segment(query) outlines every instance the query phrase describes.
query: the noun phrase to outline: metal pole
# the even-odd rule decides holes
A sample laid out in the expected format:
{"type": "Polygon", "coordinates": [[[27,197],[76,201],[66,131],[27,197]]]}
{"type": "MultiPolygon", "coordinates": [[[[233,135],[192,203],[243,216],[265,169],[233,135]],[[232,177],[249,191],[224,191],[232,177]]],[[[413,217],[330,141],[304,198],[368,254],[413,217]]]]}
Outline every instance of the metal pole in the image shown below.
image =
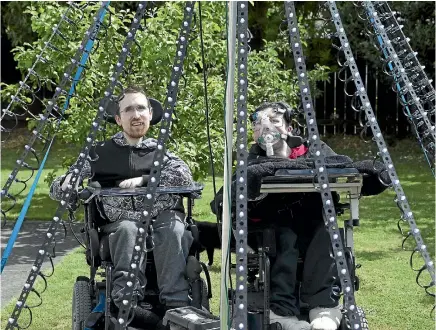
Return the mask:
{"type": "Polygon", "coordinates": [[[230,253],[229,249],[230,245],[231,223],[231,189],[232,167],[233,131],[234,84],[235,68],[236,21],[237,13],[237,1],[228,1],[228,61],[226,89],[225,123],[226,129],[225,150],[224,161],[224,183],[223,188],[222,241],[221,279],[220,304],[220,330],[230,329],[228,307],[229,306],[227,285],[229,281],[229,271],[230,253]]]}

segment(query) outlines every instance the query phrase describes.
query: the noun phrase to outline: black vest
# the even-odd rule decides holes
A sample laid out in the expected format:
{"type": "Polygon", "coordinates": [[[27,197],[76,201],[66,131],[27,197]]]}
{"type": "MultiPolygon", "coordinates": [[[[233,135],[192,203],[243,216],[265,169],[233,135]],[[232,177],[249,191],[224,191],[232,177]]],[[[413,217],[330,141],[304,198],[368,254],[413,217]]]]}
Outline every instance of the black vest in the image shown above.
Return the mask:
{"type": "Polygon", "coordinates": [[[97,144],[90,152],[91,161],[90,162],[93,176],[91,180],[94,181],[98,181],[102,187],[116,187],[121,181],[141,176],[149,176],[152,167],[155,149],[143,148],[138,148],[134,146],[121,146],[117,144],[111,139],[103,144],[97,144]]]}

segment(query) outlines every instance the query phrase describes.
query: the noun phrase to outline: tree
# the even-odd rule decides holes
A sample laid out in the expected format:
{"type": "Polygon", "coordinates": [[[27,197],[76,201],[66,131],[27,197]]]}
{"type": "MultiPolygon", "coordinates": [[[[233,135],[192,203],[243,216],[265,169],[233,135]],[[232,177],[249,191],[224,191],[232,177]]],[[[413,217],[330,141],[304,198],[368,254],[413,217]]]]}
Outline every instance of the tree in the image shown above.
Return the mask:
{"type": "MultiPolygon", "coordinates": [[[[209,160],[205,122],[205,113],[201,53],[198,23],[199,18],[197,13],[184,68],[184,77],[181,81],[169,149],[174,150],[187,162],[196,178],[205,177],[209,172],[209,160]]],[[[175,43],[183,15],[183,3],[175,2],[166,2],[147,19],[145,30],[137,33],[137,44],[132,49],[132,55],[126,65],[131,65],[131,72],[120,80],[122,85],[133,84],[142,86],[151,97],[164,101],[175,54],[175,43]]],[[[71,99],[68,116],[61,124],[58,136],[63,142],[81,145],[87,134],[100,100],[107,85],[109,75],[116,60],[133,14],[130,9],[116,11],[112,16],[112,21],[93,54],[85,75],[77,88],[77,96],[71,99]]],[[[226,31],[225,20],[226,8],[224,2],[208,2],[203,4],[203,25],[209,100],[211,141],[215,156],[215,166],[222,171],[223,162],[224,132],[223,124],[224,112],[223,108],[226,74],[226,31]]],[[[286,35],[281,33],[276,41],[265,40],[263,46],[249,54],[249,111],[264,100],[284,100],[296,106],[299,100],[296,79],[291,67],[278,57],[287,46],[286,35]]],[[[58,21],[65,7],[63,3],[53,2],[48,4],[37,2],[28,7],[24,13],[31,15],[32,31],[38,35],[38,41],[15,47],[14,52],[19,69],[24,73],[33,62],[44,42],[51,33],[53,24],[58,21]]],[[[67,29],[62,31],[69,41],[63,43],[63,52],[50,52],[51,65],[39,65],[37,71],[43,76],[58,82],[99,5],[91,5],[85,8],[85,14],[74,32],[67,29]]],[[[327,78],[328,68],[324,66],[317,66],[308,73],[312,82],[327,78]]],[[[8,98],[16,86],[4,86],[3,96],[8,98]]],[[[114,132],[117,127],[109,127],[107,134],[114,132]]],[[[79,20],[79,13],[74,13],[74,18],[79,20]]],[[[52,84],[47,83],[47,88],[53,88],[52,84]]],[[[34,79],[33,86],[38,83],[34,79]]]]}
{"type": "Polygon", "coordinates": [[[32,5],[32,1],[2,1],[0,5],[1,6],[2,20],[1,24],[2,36],[3,37],[5,33],[12,44],[14,46],[22,45],[25,42],[31,42],[36,40],[37,35],[33,33],[31,26],[30,15],[17,15],[17,13],[23,13],[28,7],[32,5]]]}

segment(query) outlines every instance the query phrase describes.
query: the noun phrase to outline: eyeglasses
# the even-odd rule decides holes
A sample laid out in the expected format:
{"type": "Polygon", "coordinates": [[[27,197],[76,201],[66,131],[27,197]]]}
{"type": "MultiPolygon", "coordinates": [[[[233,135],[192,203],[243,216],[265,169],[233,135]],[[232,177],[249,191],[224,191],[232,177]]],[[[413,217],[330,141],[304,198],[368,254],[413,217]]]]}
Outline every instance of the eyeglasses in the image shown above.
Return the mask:
{"type": "Polygon", "coordinates": [[[124,112],[125,113],[131,115],[135,113],[135,111],[136,111],[141,114],[145,113],[146,111],[151,112],[152,110],[151,108],[147,107],[144,105],[131,105],[120,111],[120,113],[124,112]]]}

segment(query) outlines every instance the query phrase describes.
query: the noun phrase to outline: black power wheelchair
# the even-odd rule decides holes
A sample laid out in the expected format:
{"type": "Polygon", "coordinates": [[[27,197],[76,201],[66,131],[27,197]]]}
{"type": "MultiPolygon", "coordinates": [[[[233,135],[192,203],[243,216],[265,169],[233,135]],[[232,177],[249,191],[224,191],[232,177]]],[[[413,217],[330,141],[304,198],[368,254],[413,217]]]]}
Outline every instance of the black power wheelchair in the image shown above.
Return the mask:
{"type": "MultiPolygon", "coordinates": [[[[270,324],[269,316],[270,306],[270,258],[274,257],[276,250],[275,232],[271,225],[256,225],[248,223],[248,244],[254,250],[247,254],[247,326],[248,330],[282,330],[279,323],[270,324]]],[[[337,192],[346,192],[349,203],[336,203],[335,206],[337,215],[343,215],[346,210],[350,210],[351,217],[344,221],[344,226],[340,230],[352,283],[356,292],[359,288],[359,280],[355,270],[361,266],[355,264],[353,236],[353,227],[359,225],[359,203],[360,193],[363,181],[362,175],[355,168],[329,168],[328,172],[331,190],[337,192]]],[[[319,192],[318,184],[314,180],[314,171],[309,169],[299,170],[280,169],[276,171],[274,176],[263,177],[260,193],[288,193],[319,192]]],[[[210,329],[219,329],[219,321],[210,316],[203,316],[197,311],[187,308],[167,312],[164,318],[183,329],[197,330],[210,329]],[[191,317],[195,314],[195,319],[191,317]]],[[[302,269],[304,265],[304,261],[301,257],[298,261],[296,294],[299,298],[302,269]]],[[[343,316],[339,329],[344,330],[351,329],[347,315],[342,309],[343,316]]],[[[308,320],[309,307],[300,300],[301,319],[308,320]]],[[[363,309],[357,307],[361,320],[361,329],[368,329],[368,324],[363,309]]],[[[234,290],[229,289],[228,293],[230,309],[232,312],[236,295],[234,290]]],[[[222,215],[222,203],[217,203],[216,210],[218,215],[222,215]]],[[[337,280],[338,292],[340,291],[340,282],[337,280]]],[[[236,264],[232,264],[232,268],[236,268],[236,264]]],[[[233,324],[232,329],[238,328],[233,324]]]]}
{"type": "MultiPolygon", "coordinates": [[[[248,243],[255,251],[247,254],[247,291],[247,305],[248,313],[247,318],[249,330],[281,330],[281,325],[277,323],[271,325],[269,320],[270,302],[270,258],[274,257],[276,252],[275,231],[271,226],[248,223],[248,243]]],[[[329,168],[328,173],[331,191],[347,193],[348,203],[335,203],[336,215],[343,215],[346,210],[350,210],[350,219],[344,220],[344,226],[340,230],[352,283],[355,291],[359,290],[359,279],[355,272],[360,265],[355,264],[353,236],[353,226],[359,226],[359,201],[362,184],[362,176],[355,168],[329,168]]],[[[295,170],[280,169],[276,171],[275,175],[262,178],[261,193],[288,193],[319,192],[318,185],[314,180],[314,171],[309,169],[295,170]]],[[[308,306],[300,300],[301,319],[308,321],[308,306]]],[[[367,321],[363,310],[357,306],[361,321],[361,329],[368,329],[367,321]]],[[[347,315],[343,312],[343,317],[339,329],[342,330],[351,329],[347,315]]],[[[298,261],[297,274],[297,280],[300,284],[304,260],[300,257],[298,261]]],[[[234,304],[235,291],[229,290],[230,307],[234,304]]],[[[299,284],[297,284],[296,294],[299,298],[299,284]]],[[[338,279],[337,284],[340,292],[340,284],[338,279]]]]}
{"type": "MultiPolygon", "coordinates": [[[[93,195],[85,200],[85,232],[87,239],[87,261],[91,268],[90,278],[79,277],[75,285],[73,301],[73,329],[112,329],[116,321],[111,315],[110,293],[111,263],[107,247],[107,237],[100,237],[97,229],[99,217],[93,195]],[[103,268],[104,281],[96,281],[96,272],[99,267],[103,268]]],[[[248,290],[247,301],[248,313],[247,318],[249,330],[281,330],[280,323],[269,324],[270,280],[270,258],[274,256],[276,250],[274,232],[270,226],[251,226],[249,223],[248,244],[255,246],[255,250],[247,255],[248,270],[247,285],[248,290]]],[[[180,329],[201,330],[220,328],[220,320],[203,309],[208,306],[208,300],[211,296],[211,287],[206,265],[202,264],[207,280],[207,284],[196,274],[191,281],[192,285],[192,306],[179,308],[159,313],[159,307],[156,275],[153,265],[151,254],[148,254],[146,273],[147,278],[146,297],[140,304],[148,307],[167,323],[175,325],[180,329]]],[[[331,190],[337,192],[346,192],[349,203],[335,203],[337,215],[342,215],[348,208],[351,217],[344,221],[344,226],[340,230],[352,282],[356,292],[359,288],[359,280],[354,271],[360,266],[355,264],[353,236],[353,227],[359,225],[359,201],[362,184],[362,175],[354,168],[329,168],[328,172],[331,190]]],[[[283,170],[276,171],[274,176],[262,178],[261,193],[286,193],[319,192],[312,170],[283,170]]],[[[195,237],[196,228],[192,221],[192,201],[201,189],[173,192],[188,198],[187,220],[195,237]]],[[[358,307],[358,311],[361,317],[361,329],[369,329],[363,310],[358,307]]],[[[308,308],[300,299],[301,319],[308,318],[308,308]]],[[[339,329],[343,330],[350,329],[348,318],[344,313],[339,329]]],[[[297,280],[300,279],[304,260],[300,258],[297,273],[297,280]]],[[[234,304],[235,291],[230,290],[228,294],[230,307],[234,304]]],[[[218,214],[222,214],[222,203],[217,208],[218,214]]]]}
{"type": "MultiPolygon", "coordinates": [[[[101,189],[97,182],[92,183],[79,194],[79,198],[82,202],[85,210],[84,225],[82,232],[85,236],[86,256],[87,263],[90,267],[90,273],[89,278],[85,276],[79,276],[74,284],[72,310],[72,330],[107,330],[115,328],[116,320],[116,309],[111,301],[112,279],[113,266],[109,250],[108,235],[103,235],[99,231],[99,226],[106,223],[99,211],[100,205],[97,196],[131,196],[145,193],[145,188],[125,189],[116,188],[108,189],[101,189]]],[[[187,230],[191,230],[194,240],[187,262],[186,277],[190,285],[190,291],[191,305],[206,313],[209,309],[209,300],[212,296],[210,278],[207,268],[204,264],[199,262],[199,252],[200,246],[198,238],[198,231],[192,219],[192,209],[194,199],[200,198],[203,186],[195,182],[193,186],[185,187],[159,187],[156,194],[177,194],[187,199],[187,209],[186,216],[187,230]],[[203,269],[205,273],[206,281],[199,276],[203,269]]],[[[159,300],[159,293],[153,257],[152,223],[148,229],[149,234],[146,241],[147,257],[145,273],[147,280],[145,291],[145,297],[143,301],[138,302],[138,306],[146,310],[153,316],[154,320],[163,318],[165,311],[159,300]]],[[[142,329],[156,329],[153,325],[142,329]]],[[[140,329],[130,327],[128,329],[140,329]]]]}

